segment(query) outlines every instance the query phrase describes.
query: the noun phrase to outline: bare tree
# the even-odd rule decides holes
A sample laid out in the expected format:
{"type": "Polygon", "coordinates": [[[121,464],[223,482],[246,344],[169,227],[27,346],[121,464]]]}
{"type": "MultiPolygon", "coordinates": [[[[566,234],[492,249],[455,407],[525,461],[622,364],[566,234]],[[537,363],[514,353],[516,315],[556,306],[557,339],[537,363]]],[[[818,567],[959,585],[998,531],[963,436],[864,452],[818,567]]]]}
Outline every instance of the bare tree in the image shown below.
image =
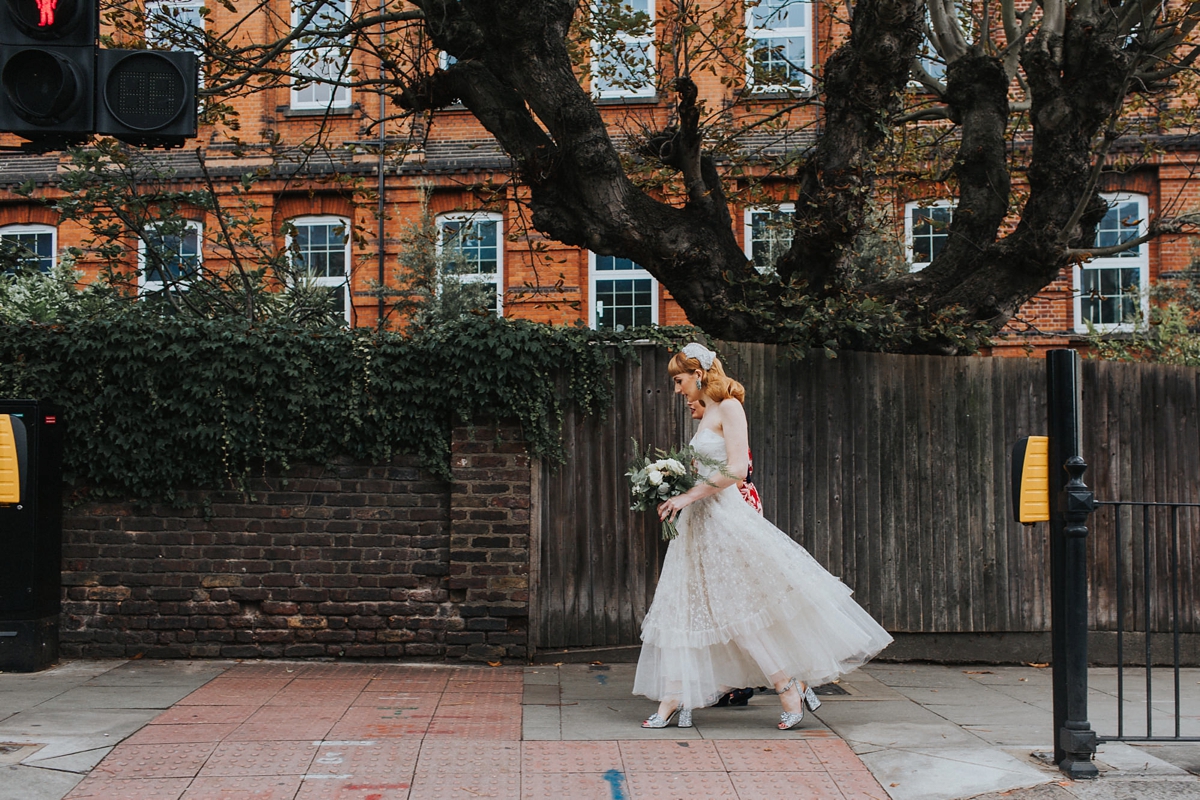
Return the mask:
{"type": "MultiPolygon", "coordinates": [[[[969,349],[1002,327],[1066,266],[1094,254],[1095,228],[1107,209],[1099,193],[1103,172],[1118,168],[1114,154],[1126,142],[1188,144],[1188,113],[1178,113],[1180,93],[1191,88],[1200,3],[1153,0],[1046,0],[1028,5],[1008,0],[864,0],[823,9],[823,21],[844,15],[845,39],[812,76],[812,92],[791,92],[769,105],[747,85],[746,5],[673,0],[653,24],[614,0],[413,0],[346,17],[331,0],[313,0],[295,20],[275,19],[276,36],[265,43],[238,34],[247,19],[272,13],[273,4],[240,7],[237,25],[204,36],[211,110],[218,113],[224,97],[314,75],[312,63],[287,55],[333,42],[381,65],[324,76],[328,82],[390,95],[395,115],[414,119],[459,102],[477,118],[508,154],[534,229],[564,243],[635,260],[661,281],[695,324],[717,337],[748,341],[794,341],[854,348],[951,353],[969,349]],[[913,160],[947,165],[937,177],[957,196],[945,248],[921,271],[863,272],[860,256],[882,199],[913,171],[913,160]],[[659,94],[670,98],[669,122],[618,138],[588,88],[589,43],[609,46],[618,81],[637,71],[640,52],[617,34],[640,25],[655,37],[659,94]],[[795,209],[792,242],[766,273],[753,268],[736,239],[729,206],[749,175],[793,182],[795,209]],[[771,164],[751,168],[736,155],[747,132],[777,129],[806,124],[809,146],[771,164]],[[698,87],[712,73],[728,87],[721,108],[713,108],[698,87]]],[[[1161,208],[1146,236],[1191,230],[1189,209],[1161,208]]]]}

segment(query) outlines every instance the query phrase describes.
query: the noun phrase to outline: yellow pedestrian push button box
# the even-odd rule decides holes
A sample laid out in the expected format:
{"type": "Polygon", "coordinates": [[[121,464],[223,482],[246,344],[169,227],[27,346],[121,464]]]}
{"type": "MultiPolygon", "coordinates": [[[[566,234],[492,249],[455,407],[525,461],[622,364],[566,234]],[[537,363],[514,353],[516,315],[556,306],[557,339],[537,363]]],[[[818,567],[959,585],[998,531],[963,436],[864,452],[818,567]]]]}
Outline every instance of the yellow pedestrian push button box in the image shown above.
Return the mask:
{"type": "Polygon", "coordinates": [[[1016,521],[1027,525],[1050,520],[1049,473],[1049,438],[1045,436],[1030,436],[1020,440],[1012,447],[1012,476],[1013,510],[1016,521]]]}
{"type": "Polygon", "coordinates": [[[7,414],[0,414],[0,504],[18,504],[22,502],[22,493],[26,460],[26,443],[27,439],[24,425],[20,417],[7,414]]]}

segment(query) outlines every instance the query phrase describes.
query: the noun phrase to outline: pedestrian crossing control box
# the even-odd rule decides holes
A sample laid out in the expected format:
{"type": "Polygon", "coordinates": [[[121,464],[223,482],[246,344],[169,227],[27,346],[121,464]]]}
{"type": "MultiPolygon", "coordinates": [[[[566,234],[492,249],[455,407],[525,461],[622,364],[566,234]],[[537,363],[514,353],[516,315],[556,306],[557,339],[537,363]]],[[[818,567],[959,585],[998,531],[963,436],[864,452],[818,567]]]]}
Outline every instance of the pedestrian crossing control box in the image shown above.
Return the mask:
{"type": "Polygon", "coordinates": [[[29,400],[0,400],[0,672],[33,672],[57,662],[61,581],[62,523],[62,426],[58,412],[47,403],[29,400]]]}

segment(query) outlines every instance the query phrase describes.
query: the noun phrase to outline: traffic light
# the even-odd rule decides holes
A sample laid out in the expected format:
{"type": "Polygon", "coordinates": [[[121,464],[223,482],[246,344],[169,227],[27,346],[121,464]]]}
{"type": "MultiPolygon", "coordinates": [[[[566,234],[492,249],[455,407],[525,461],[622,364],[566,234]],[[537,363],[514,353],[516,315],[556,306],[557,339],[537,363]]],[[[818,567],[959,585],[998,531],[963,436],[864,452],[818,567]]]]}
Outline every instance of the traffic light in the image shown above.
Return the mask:
{"type": "Polygon", "coordinates": [[[0,131],[14,133],[47,150],[85,141],[94,133],[109,135],[135,145],[180,145],[196,134],[198,61],[192,52],[99,49],[96,44],[98,25],[97,0],[0,0],[0,131]]]}
{"type": "Polygon", "coordinates": [[[67,143],[85,140],[93,130],[94,102],[93,80],[98,16],[96,0],[0,0],[0,130],[12,132],[28,139],[67,143]]]}
{"type": "Polygon", "coordinates": [[[197,124],[196,92],[199,62],[193,53],[144,50],[102,50],[97,51],[96,74],[95,129],[98,134],[114,136],[133,145],[182,145],[187,138],[196,136],[197,124]]]}

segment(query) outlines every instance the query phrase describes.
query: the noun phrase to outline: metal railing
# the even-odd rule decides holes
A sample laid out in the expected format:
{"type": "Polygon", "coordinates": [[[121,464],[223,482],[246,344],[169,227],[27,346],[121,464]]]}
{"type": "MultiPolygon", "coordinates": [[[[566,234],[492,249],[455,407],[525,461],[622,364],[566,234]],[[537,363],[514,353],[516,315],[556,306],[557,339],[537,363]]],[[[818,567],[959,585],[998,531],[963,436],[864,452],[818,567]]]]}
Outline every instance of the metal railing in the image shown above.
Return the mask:
{"type": "MultiPolygon", "coordinates": [[[[1099,735],[1101,741],[1189,742],[1200,741],[1200,735],[1182,736],[1181,672],[1180,531],[1180,509],[1200,509],[1200,503],[1141,502],[1135,501],[1097,501],[1095,505],[1113,507],[1116,589],[1117,735],[1099,735]],[[1174,683],[1174,735],[1154,735],[1154,711],[1153,696],[1155,656],[1152,645],[1156,632],[1160,637],[1168,634],[1160,625],[1163,601],[1161,582],[1164,577],[1155,570],[1162,530],[1158,524],[1169,512],[1169,569],[1167,590],[1172,644],[1172,664],[1174,683]],[[1146,705],[1145,734],[1139,735],[1126,732],[1125,705],[1125,671],[1136,667],[1127,667],[1125,643],[1127,608],[1132,602],[1130,634],[1135,632],[1139,615],[1143,634],[1146,705]],[[1137,575],[1135,531],[1137,519],[1136,508],[1141,510],[1140,572],[1140,592],[1136,591],[1137,575]],[[1127,531],[1123,521],[1122,508],[1129,508],[1127,531]],[[1127,564],[1125,536],[1128,536],[1129,560],[1135,563],[1127,564]],[[1140,594],[1141,608],[1137,608],[1136,598],[1126,596],[1140,594]]],[[[1200,533],[1200,513],[1189,514],[1200,533]]]]}

